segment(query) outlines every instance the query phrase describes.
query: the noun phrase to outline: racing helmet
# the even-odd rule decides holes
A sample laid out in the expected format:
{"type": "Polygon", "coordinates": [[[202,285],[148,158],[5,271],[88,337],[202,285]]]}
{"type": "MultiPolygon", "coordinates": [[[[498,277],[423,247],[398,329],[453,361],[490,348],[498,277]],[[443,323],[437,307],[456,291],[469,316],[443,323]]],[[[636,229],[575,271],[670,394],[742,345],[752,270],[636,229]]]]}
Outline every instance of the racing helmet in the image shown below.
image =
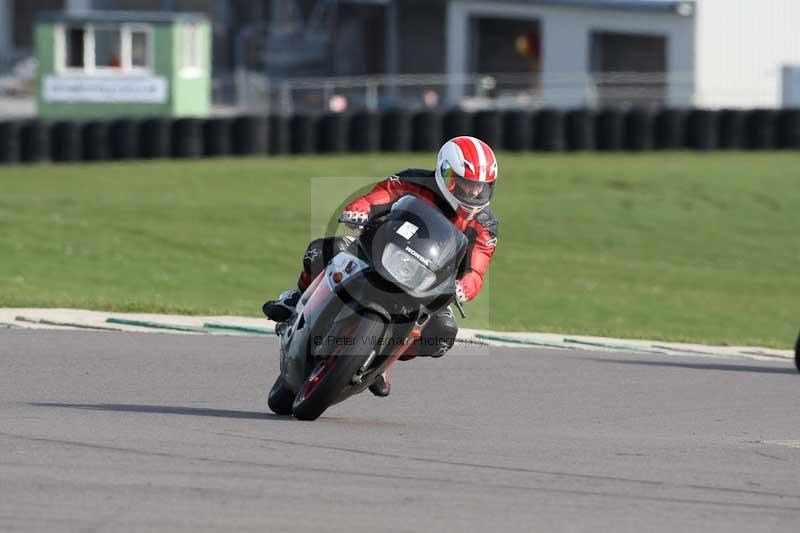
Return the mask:
{"type": "Polygon", "coordinates": [[[498,174],[498,166],[492,149],[482,141],[472,136],[459,136],[448,141],[440,148],[435,174],[437,185],[442,193],[456,212],[470,219],[490,204],[498,174]]]}

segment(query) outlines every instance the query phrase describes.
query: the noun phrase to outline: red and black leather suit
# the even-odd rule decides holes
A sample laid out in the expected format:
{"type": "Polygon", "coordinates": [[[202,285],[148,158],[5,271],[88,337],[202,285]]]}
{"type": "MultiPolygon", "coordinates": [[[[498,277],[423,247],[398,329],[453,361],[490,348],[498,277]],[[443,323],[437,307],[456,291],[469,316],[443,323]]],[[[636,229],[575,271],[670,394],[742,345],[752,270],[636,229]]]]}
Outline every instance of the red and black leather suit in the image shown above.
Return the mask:
{"type": "MultiPolygon", "coordinates": [[[[487,207],[472,217],[463,216],[453,208],[439,191],[433,171],[418,169],[406,169],[379,183],[367,194],[356,199],[346,206],[344,210],[364,212],[370,219],[388,212],[394,202],[405,195],[412,194],[440,209],[467,237],[468,245],[466,258],[458,275],[456,291],[460,301],[470,301],[478,295],[483,285],[485,273],[492,259],[497,243],[498,221],[491,209],[487,207]]],[[[453,345],[458,328],[456,320],[451,310],[447,307],[431,318],[423,331],[421,340],[412,347],[403,358],[409,358],[417,355],[437,357],[444,355],[453,345]]],[[[341,251],[353,252],[354,242],[352,237],[334,236],[314,240],[309,245],[303,259],[303,270],[298,280],[298,286],[302,293],[324,268],[327,261],[341,251]]]]}

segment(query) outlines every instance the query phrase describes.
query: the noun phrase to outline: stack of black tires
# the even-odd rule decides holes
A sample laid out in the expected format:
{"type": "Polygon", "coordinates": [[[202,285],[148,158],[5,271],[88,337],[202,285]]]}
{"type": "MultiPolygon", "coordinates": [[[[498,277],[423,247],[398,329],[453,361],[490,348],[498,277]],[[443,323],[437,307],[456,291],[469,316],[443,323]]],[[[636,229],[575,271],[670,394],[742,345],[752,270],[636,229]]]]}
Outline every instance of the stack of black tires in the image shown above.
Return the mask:
{"type": "Polygon", "coordinates": [[[471,135],[481,138],[496,150],[553,152],[570,151],[633,152],[655,150],[800,150],[800,110],[790,109],[779,110],[627,109],[579,109],[565,110],[545,108],[537,110],[491,110],[472,112],[457,109],[446,111],[431,110],[415,111],[395,109],[378,113],[365,111],[349,114],[246,116],[219,118],[165,118],[74,121],[64,120],[49,122],[40,120],[0,121],[0,164],[95,161],[162,158],[190,159],[208,157],[255,156],[294,154],[330,154],[386,152],[434,151],[446,140],[458,135],[471,135]]]}

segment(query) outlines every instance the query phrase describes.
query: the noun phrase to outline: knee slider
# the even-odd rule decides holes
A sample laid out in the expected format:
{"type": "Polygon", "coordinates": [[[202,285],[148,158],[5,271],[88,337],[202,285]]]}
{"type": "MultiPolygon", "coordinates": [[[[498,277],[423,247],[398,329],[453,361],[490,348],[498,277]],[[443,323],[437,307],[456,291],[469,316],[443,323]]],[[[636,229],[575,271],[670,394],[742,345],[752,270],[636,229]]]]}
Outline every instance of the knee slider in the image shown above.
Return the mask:
{"type": "Polygon", "coordinates": [[[454,316],[447,308],[445,311],[437,315],[432,319],[429,331],[427,333],[438,340],[437,345],[433,350],[432,357],[440,357],[450,350],[454,344],[458,330],[458,326],[454,316]]]}

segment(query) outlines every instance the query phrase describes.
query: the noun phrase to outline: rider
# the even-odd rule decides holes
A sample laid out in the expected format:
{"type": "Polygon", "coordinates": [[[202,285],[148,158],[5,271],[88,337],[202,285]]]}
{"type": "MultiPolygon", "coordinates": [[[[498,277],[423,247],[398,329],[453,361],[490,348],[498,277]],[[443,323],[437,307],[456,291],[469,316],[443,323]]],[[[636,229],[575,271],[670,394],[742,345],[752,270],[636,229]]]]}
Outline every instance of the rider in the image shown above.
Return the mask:
{"type": "MultiPolygon", "coordinates": [[[[498,221],[489,206],[498,175],[497,163],[492,149],[481,140],[468,136],[459,136],[445,143],[440,149],[435,171],[412,169],[402,171],[377,184],[371,192],[354,200],[345,207],[341,220],[355,227],[387,212],[393,203],[405,195],[412,194],[439,208],[468,239],[467,255],[456,282],[456,296],[460,302],[470,301],[477,296],[484,282],[484,275],[496,249],[498,221]]],[[[302,293],[325,267],[325,262],[341,251],[352,251],[355,239],[347,236],[335,236],[314,240],[309,245],[303,259],[303,269],[298,278],[298,290],[285,291],[275,300],[266,302],[263,307],[264,315],[277,322],[283,322],[291,316],[302,293]]],[[[448,306],[432,317],[424,329],[420,341],[414,343],[400,359],[406,360],[419,356],[441,357],[453,346],[458,328],[455,317],[448,306]]],[[[373,382],[369,389],[377,396],[387,396],[391,387],[385,373],[373,382]]]]}

